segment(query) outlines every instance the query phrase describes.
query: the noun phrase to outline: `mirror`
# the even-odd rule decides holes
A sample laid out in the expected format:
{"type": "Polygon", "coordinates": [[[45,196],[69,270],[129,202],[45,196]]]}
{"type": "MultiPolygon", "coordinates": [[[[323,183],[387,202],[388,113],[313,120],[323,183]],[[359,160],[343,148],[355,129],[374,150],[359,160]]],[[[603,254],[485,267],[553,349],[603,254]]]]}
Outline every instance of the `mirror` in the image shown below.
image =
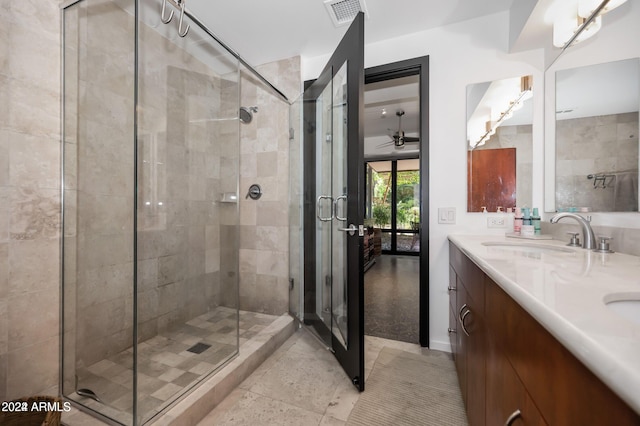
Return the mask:
{"type": "Polygon", "coordinates": [[[520,207],[532,207],[532,122],[533,116],[532,87],[533,81],[532,76],[522,76],[512,78],[467,85],[467,154],[468,160],[467,189],[468,195],[467,212],[490,212],[505,211],[509,208],[520,207]]]}
{"type": "Polygon", "coordinates": [[[638,113],[640,102],[639,90],[640,72],[640,59],[630,59],[556,71],[556,82],[555,201],[556,211],[611,212],[638,211],[638,196],[639,128],[638,113]]]}

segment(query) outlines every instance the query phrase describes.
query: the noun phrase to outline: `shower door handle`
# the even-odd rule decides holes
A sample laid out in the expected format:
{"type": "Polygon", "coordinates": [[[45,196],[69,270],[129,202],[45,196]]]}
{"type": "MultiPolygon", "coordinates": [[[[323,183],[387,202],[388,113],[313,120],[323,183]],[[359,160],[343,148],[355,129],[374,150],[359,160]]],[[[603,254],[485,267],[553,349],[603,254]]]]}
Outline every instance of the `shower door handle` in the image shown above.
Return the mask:
{"type": "Polygon", "coordinates": [[[322,200],[330,200],[330,203],[333,202],[333,198],[331,196],[321,195],[317,197],[316,210],[316,215],[318,220],[324,222],[329,222],[333,220],[333,213],[332,204],[331,203],[330,206],[330,208],[331,216],[327,217],[323,217],[322,214],[322,200]]]}
{"type": "Polygon", "coordinates": [[[338,196],[333,203],[334,213],[334,217],[338,220],[345,222],[347,221],[347,216],[343,217],[339,216],[338,211],[338,202],[343,200],[346,204],[347,199],[347,195],[345,193],[344,195],[338,196]]]}

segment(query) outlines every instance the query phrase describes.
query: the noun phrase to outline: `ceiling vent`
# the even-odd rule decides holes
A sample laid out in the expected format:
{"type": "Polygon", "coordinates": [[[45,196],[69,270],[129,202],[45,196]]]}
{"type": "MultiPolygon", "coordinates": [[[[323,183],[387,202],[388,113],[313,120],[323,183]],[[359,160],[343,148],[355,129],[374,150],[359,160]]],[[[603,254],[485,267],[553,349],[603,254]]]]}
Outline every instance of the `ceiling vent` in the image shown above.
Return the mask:
{"type": "Polygon", "coordinates": [[[324,3],[335,26],[337,27],[350,24],[356,15],[361,11],[367,15],[366,7],[363,0],[326,0],[324,3]]]}

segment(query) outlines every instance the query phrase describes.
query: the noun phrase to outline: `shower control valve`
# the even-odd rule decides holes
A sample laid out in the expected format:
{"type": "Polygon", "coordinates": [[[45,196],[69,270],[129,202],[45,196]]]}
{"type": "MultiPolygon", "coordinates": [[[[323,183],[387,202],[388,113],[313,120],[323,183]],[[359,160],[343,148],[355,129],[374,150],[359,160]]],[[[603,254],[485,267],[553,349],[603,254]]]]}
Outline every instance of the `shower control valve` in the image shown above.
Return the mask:
{"type": "Polygon", "coordinates": [[[247,199],[250,198],[253,200],[257,200],[261,198],[262,194],[262,191],[260,185],[256,184],[252,184],[249,188],[248,192],[245,198],[247,199]]]}

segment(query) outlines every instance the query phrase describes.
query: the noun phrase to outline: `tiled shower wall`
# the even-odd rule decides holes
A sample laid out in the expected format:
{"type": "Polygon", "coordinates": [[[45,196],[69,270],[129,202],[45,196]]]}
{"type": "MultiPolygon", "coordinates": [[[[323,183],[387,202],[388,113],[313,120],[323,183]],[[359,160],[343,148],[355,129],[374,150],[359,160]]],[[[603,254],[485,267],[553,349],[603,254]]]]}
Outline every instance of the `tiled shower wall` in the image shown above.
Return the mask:
{"type": "Polygon", "coordinates": [[[219,202],[222,193],[236,191],[239,155],[237,111],[239,86],[235,61],[230,60],[227,79],[217,76],[215,71],[147,26],[140,26],[139,32],[138,167],[137,183],[134,174],[134,18],[111,1],[86,0],[66,12],[67,31],[65,49],[69,66],[65,74],[66,141],[65,160],[65,362],[70,375],[64,378],[72,390],[75,367],[89,365],[131,347],[133,335],[133,271],[138,267],[138,341],[142,342],[223,304],[230,307],[237,307],[237,249],[233,241],[237,240],[237,204],[226,205],[219,202]],[[137,266],[133,262],[134,214],[137,214],[137,266]],[[138,192],[137,213],[132,198],[135,184],[138,192]],[[221,300],[222,288],[229,294],[221,300]]]}
{"type": "MultiPolygon", "coordinates": [[[[0,11],[0,79],[0,400],[36,394],[56,394],[59,373],[60,223],[60,18],[59,1],[25,0],[3,4],[0,11]]],[[[243,86],[243,104],[260,106],[260,111],[250,125],[241,127],[243,134],[242,145],[241,220],[243,227],[241,258],[241,308],[256,311],[281,313],[286,311],[288,298],[287,261],[288,105],[275,98],[262,84],[245,75],[243,86]],[[263,186],[265,196],[258,202],[243,199],[245,192],[255,180],[263,186]]],[[[300,61],[296,58],[262,66],[260,70],[293,100],[300,92],[300,61]]],[[[215,270],[215,262],[207,264],[205,252],[205,262],[208,271],[215,270]]],[[[144,300],[152,304],[158,303],[151,297],[144,300]]],[[[129,90],[124,84],[119,90],[129,90]]]]}
{"type": "MultiPolygon", "coordinates": [[[[140,115],[138,134],[142,172],[138,177],[138,249],[140,288],[138,311],[141,320],[140,337],[141,341],[198,316],[221,304],[233,308],[237,307],[237,249],[234,243],[238,236],[237,204],[220,203],[222,193],[236,191],[239,168],[238,124],[236,119],[239,89],[237,71],[230,71],[228,78],[217,75],[216,71],[159,35],[153,28],[145,27],[140,32],[140,104],[144,113],[140,115]],[[220,300],[226,290],[232,294],[220,300]]],[[[213,59],[205,53],[200,60],[205,61],[213,59]]]]}
{"type": "MultiPolygon", "coordinates": [[[[277,315],[287,312],[289,307],[288,227],[289,223],[289,106],[244,70],[241,79],[241,105],[259,107],[251,123],[241,125],[240,221],[241,225],[240,260],[240,309],[277,315]],[[257,201],[245,198],[249,186],[255,182],[262,186],[263,196],[257,201]]],[[[292,101],[296,100],[301,92],[300,59],[297,57],[263,65],[256,68],[292,101]]]]}
{"type": "Polygon", "coordinates": [[[60,37],[58,1],[26,0],[17,2],[3,1],[0,7],[0,123],[0,400],[33,394],[57,392],[59,353],[59,298],[60,146],[60,37]]]}
{"type": "MultiPolygon", "coordinates": [[[[594,180],[586,179],[589,174],[618,172],[634,170],[637,177],[639,148],[638,127],[638,112],[562,120],[556,121],[556,204],[557,208],[587,207],[592,211],[604,212],[609,211],[637,211],[637,196],[635,202],[615,202],[615,182],[610,178],[605,188],[594,186],[594,180]]],[[[635,184],[637,192],[637,178],[635,184]]]]}

